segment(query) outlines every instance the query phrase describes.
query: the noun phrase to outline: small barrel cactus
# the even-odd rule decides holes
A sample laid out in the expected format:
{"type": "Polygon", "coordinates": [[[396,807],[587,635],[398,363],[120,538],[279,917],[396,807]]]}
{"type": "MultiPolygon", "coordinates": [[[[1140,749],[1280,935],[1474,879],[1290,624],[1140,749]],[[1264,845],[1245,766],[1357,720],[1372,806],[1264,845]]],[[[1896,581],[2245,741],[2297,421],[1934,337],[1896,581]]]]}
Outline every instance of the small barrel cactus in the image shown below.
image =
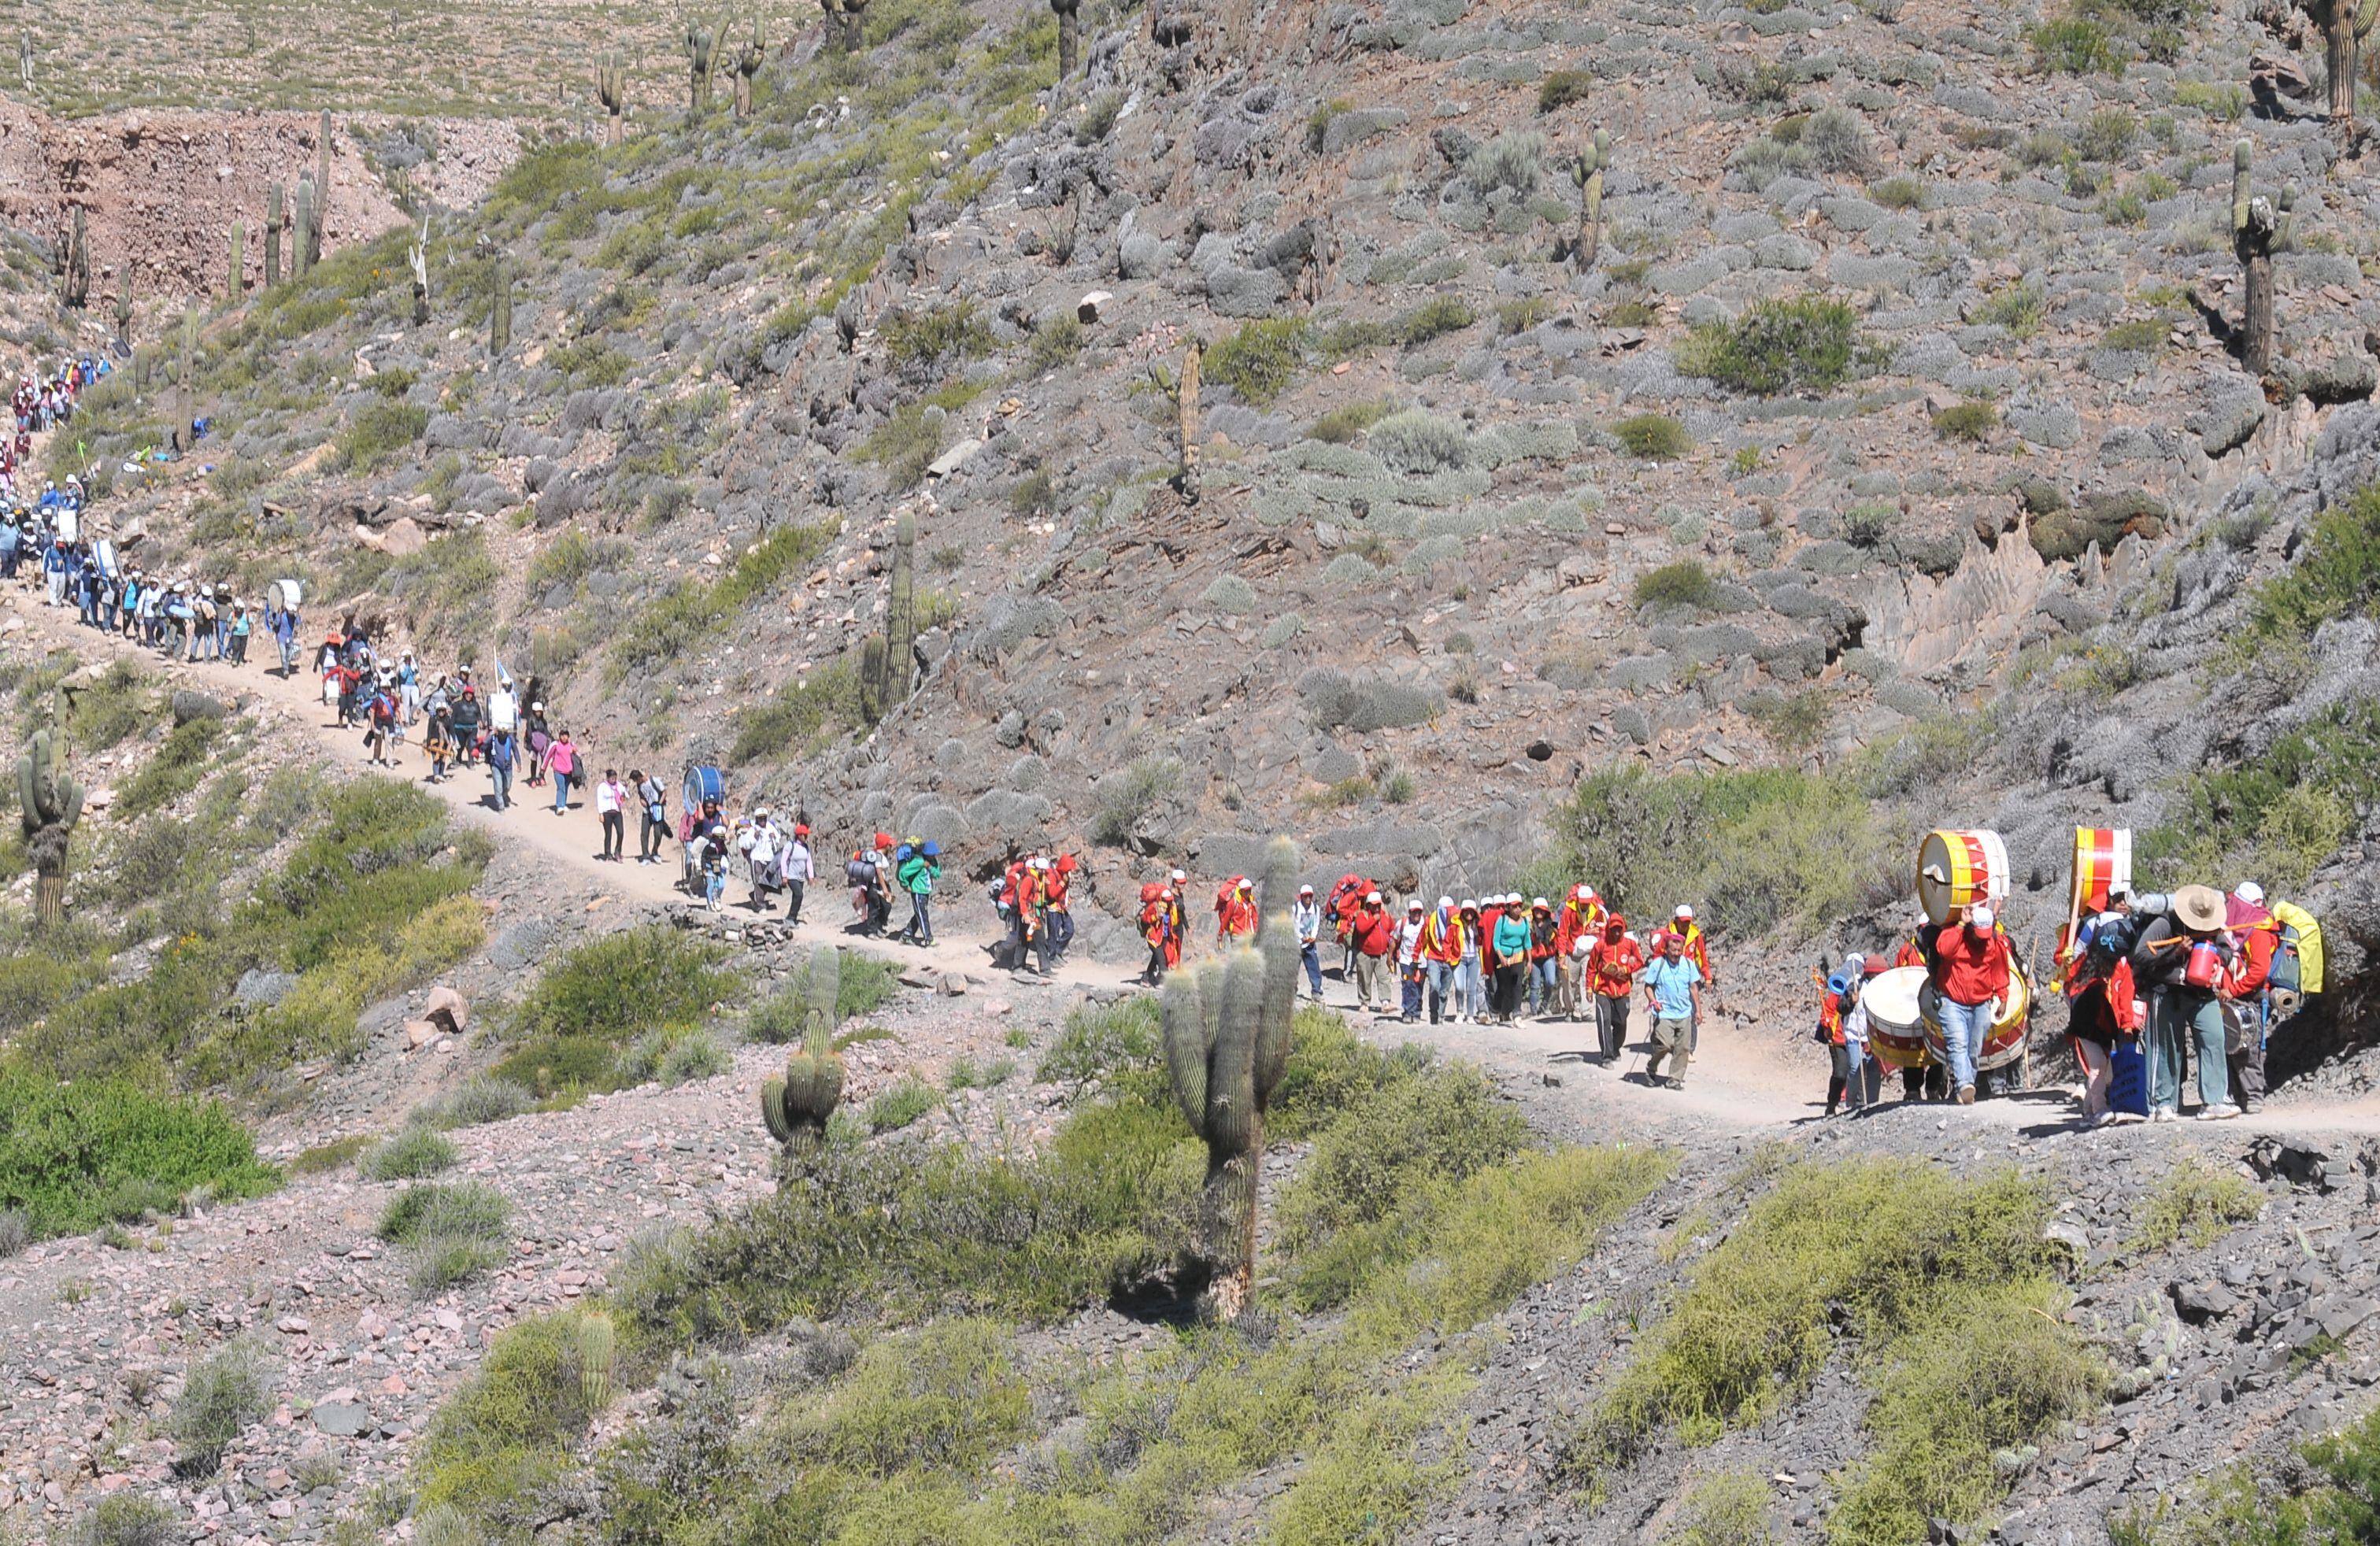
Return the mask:
{"type": "Polygon", "coordinates": [[[805,1030],[802,1044],[788,1058],[784,1074],[766,1081],[759,1095],[764,1121],[771,1136],[787,1149],[789,1157],[814,1156],[823,1146],[827,1126],[841,1100],[845,1081],[845,1065],[834,1044],[840,996],[840,954],[831,947],[813,952],[808,966],[805,985],[805,1030]]]}
{"type": "Polygon", "coordinates": [[[587,1312],[578,1321],[577,1339],[583,1396],[589,1411],[601,1411],[610,1403],[615,1371],[615,1328],[609,1315],[600,1310],[587,1312]]]}

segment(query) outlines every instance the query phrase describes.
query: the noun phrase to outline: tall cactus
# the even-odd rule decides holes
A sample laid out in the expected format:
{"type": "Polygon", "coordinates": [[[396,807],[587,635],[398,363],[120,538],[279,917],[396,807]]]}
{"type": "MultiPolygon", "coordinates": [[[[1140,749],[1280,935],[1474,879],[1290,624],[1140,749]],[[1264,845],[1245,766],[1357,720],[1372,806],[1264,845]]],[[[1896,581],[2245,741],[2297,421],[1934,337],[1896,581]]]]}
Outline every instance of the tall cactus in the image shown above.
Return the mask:
{"type": "Polygon", "coordinates": [[[748,118],[753,111],[754,82],[766,61],[766,46],[761,18],[756,15],[753,19],[751,38],[737,53],[732,66],[736,79],[735,88],[735,114],[738,119],[748,118]]]}
{"type": "Polygon", "coordinates": [[[843,47],[846,52],[856,53],[865,48],[865,13],[868,0],[841,0],[844,29],[843,47]]]}
{"type": "Polygon", "coordinates": [[[310,173],[301,173],[296,187],[293,202],[291,266],[293,278],[302,280],[310,271],[317,247],[315,229],[318,220],[315,187],[310,173]]]}
{"type": "Polygon", "coordinates": [[[412,320],[415,327],[424,326],[430,321],[429,276],[427,255],[430,217],[424,212],[417,238],[407,247],[407,262],[411,276],[412,320]]]}
{"type": "Polygon", "coordinates": [[[2259,377],[2268,372],[2273,363],[2275,325],[2271,256],[2276,248],[2286,248],[2294,236],[2295,183],[2285,184],[2277,205],[2252,194],[2252,142],[2243,137],[2234,144],[2231,223],[2235,251],[2243,267],[2245,278],[2241,358],[2243,367],[2259,377]]]}
{"type": "Polygon", "coordinates": [[[79,782],[61,767],[63,753],[47,729],[35,731],[27,749],[20,755],[18,774],[21,825],[29,855],[36,869],[36,923],[45,926],[62,923],[69,837],[79,817],[85,793],[79,782]]]}
{"type": "Polygon", "coordinates": [[[1178,483],[1183,501],[1193,506],[1199,501],[1200,414],[1199,394],[1202,356],[1201,344],[1194,338],[1186,347],[1176,395],[1179,414],[1180,462],[1178,483]]]}
{"type": "Polygon", "coordinates": [[[269,185],[263,250],[263,282],[268,289],[278,285],[281,280],[282,230],[284,219],[285,194],[283,187],[277,180],[269,185]]]}
{"type": "Polygon", "coordinates": [[[833,1042],[839,1014],[840,953],[830,946],[813,951],[805,970],[805,1033],[801,1047],[789,1056],[784,1075],[766,1080],[759,1097],[767,1130],[785,1148],[788,1161],[813,1160],[823,1148],[826,1128],[841,1098],[845,1081],[844,1063],[833,1042]]]}
{"type": "Polygon", "coordinates": [[[228,280],[226,297],[228,304],[237,305],[244,296],[245,284],[244,266],[245,246],[245,223],[236,220],[229,228],[228,280]]]}
{"type": "Polygon", "coordinates": [[[820,52],[831,54],[844,52],[846,38],[838,0],[820,0],[824,18],[824,30],[820,52]]]}
{"type": "Polygon", "coordinates": [[[1062,83],[1075,74],[1078,61],[1079,13],[1080,0],[1050,0],[1050,7],[1057,18],[1059,32],[1059,53],[1058,79],[1062,83]]]}
{"type": "Polygon", "coordinates": [[[62,301],[67,308],[79,310],[87,307],[91,272],[85,209],[78,203],[73,210],[70,231],[63,265],[62,301]]]}
{"type": "Polygon", "coordinates": [[[500,252],[492,259],[492,291],[489,350],[492,362],[501,360],[508,350],[511,341],[513,319],[512,276],[511,267],[504,255],[500,252]]]}
{"type": "Polygon", "coordinates": [[[2325,33],[2330,119],[2344,142],[2353,140],[2355,121],[2355,95],[2360,66],[2360,49],[2380,19],[2380,0],[2301,0],[2301,7],[2325,33]]]}
{"type": "Polygon", "coordinates": [[[1593,269],[1599,251],[1605,168],[1609,167],[1610,140],[1608,131],[1597,127],[1589,148],[1576,156],[1571,168],[1572,179],[1581,191],[1582,202],[1578,235],[1572,254],[1581,271],[1593,269]]]}
{"type": "Polygon", "coordinates": [[[723,17],[716,26],[706,26],[698,18],[688,18],[681,41],[689,69],[689,124],[698,120],[710,105],[712,85],[725,44],[725,22],[723,17]]]}
{"type": "Polygon", "coordinates": [[[1188,1123],[1208,1146],[1208,1163],[1201,1210],[1201,1251],[1209,1273],[1207,1309],[1215,1320],[1233,1320],[1248,1308],[1253,1288],[1264,1114],[1289,1055],[1299,952],[1288,909],[1298,851],[1287,839],[1277,839],[1267,851],[1259,902],[1265,911],[1254,948],[1234,948],[1223,960],[1168,976],[1161,1007],[1165,1059],[1172,1089],[1188,1123]]]}
{"type": "Polygon", "coordinates": [[[134,316],[133,301],[129,290],[129,275],[126,274],[120,284],[114,304],[113,314],[116,329],[116,336],[119,345],[129,347],[134,316]]]}
{"type": "Polygon", "coordinates": [[[596,89],[599,101],[608,114],[608,143],[616,146],[622,142],[627,101],[626,67],[624,56],[615,51],[599,55],[596,70],[596,89]]]}
{"type": "Polygon", "coordinates": [[[307,258],[308,267],[320,263],[323,256],[324,237],[329,214],[332,163],[332,116],[327,107],[320,115],[318,129],[317,163],[314,186],[314,217],[310,227],[307,258]]]}

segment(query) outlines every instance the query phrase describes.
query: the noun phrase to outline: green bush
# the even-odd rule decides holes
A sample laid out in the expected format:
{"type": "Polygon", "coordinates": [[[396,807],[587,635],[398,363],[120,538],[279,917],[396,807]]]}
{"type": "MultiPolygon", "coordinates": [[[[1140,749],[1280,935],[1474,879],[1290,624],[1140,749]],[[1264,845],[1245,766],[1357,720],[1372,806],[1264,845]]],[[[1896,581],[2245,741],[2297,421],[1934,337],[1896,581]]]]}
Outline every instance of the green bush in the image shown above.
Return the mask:
{"type": "Polygon", "coordinates": [[[1095,1081],[1111,1081],[1121,1076],[1146,1076],[1161,1069],[1162,1039],[1156,1001],[1145,996],[1105,1002],[1084,1001],[1072,1010],[1036,1073],[1038,1081],[1080,1087],[1095,1081]]]}
{"type": "MultiPolygon", "coordinates": [[[[820,956],[814,950],[798,969],[765,998],[753,1006],[744,1019],[747,1038],[762,1044],[783,1045],[800,1041],[807,1033],[808,974],[820,956]]],[[[899,991],[899,963],[853,951],[842,951],[837,963],[837,1021],[843,1023],[873,1012],[899,991]]]]}
{"type": "Polygon", "coordinates": [[[1948,441],[1958,440],[1978,444],[1986,442],[1998,421],[1998,409],[1988,401],[1970,400],[1938,411],[1932,416],[1930,422],[1937,438],[1948,441]]]}
{"type": "Polygon", "coordinates": [[[940,1098],[930,1086],[913,1077],[905,1079],[880,1092],[867,1106],[866,1118],[870,1132],[880,1134],[907,1128],[939,1105],[940,1098]]]}
{"type": "Polygon", "coordinates": [[[1916,211],[1925,209],[1927,196],[1925,186],[1915,178],[1903,175],[1888,178],[1871,187],[1868,195],[1873,201],[1885,208],[1897,211],[1916,211]]]}
{"type": "Polygon", "coordinates": [[[2034,28],[2029,36],[2038,67],[2048,71],[2078,75],[2095,73],[2122,76],[2128,62],[2108,29],[2086,18],[2070,16],[2051,20],[2034,28]]]}
{"type": "Polygon", "coordinates": [[[1475,148],[1465,159],[1463,169],[1466,179],[1482,195],[1500,188],[1524,195],[1535,190],[1539,181],[1547,142],[1542,135],[1526,130],[1502,133],[1475,148]]]}
{"type": "Polygon", "coordinates": [[[1386,680],[1353,677],[1330,668],[1315,668],[1300,677],[1296,687],[1306,701],[1317,728],[1326,731],[1345,728],[1361,734],[1421,723],[1436,716],[1443,702],[1434,691],[1386,680]]]}
{"type": "Polygon", "coordinates": [[[795,1413],[773,1436],[797,1462],[840,1468],[861,1477],[884,1479],[909,1468],[930,1468],[972,1474],[1028,1431],[1033,1417],[1029,1387],[1014,1357],[1009,1328],[986,1319],[957,1319],[878,1342],[865,1349],[845,1381],[813,1407],[795,1413]]]}
{"type": "Polygon", "coordinates": [[[1269,404],[1293,383],[1302,368],[1309,329],[1302,319],[1284,319],[1247,321],[1205,354],[1201,367],[1203,374],[1230,388],[1245,401],[1260,405],[1269,404]]]}
{"type": "Polygon", "coordinates": [[[1995,292],[1972,312],[1971,320],[1980,324],[2001,326],[2016,338],[2028,338],[2038,332],[2046,320],[2046,300],[2039,286],[2022,281],[1995,292]]]}
{"type": "Polygon", "coordinates": [[[363,405],[332,441],[341,467],[367,472],[420,439],[427,426],[428,409],[382,399],[363,405]]]}
{"type": "Polygon", "coordinates": [[[1787,300],[1755,301],[1735,321],[1697,325],[1678,354],[1678,368],[1685,374],[1709,379],[1733,390],[1768,397],[1794,393],[1826,393],[1849,378],[1863,350],[1856,315],[1845,302],[1814,296],[1787,300]]]}
{"type": "Polygon", "coordinates": [[[419,1184],[404,1189],[387,1203],[374,1230],[380,1238],[395,1244],[410,1246],[440,1235],[457,1235],[493,1239],[504,1235],[509,1222],[510,1205],[501,1193],[480,1182],[419,1184]]]}
{"type": "Polygon", "coordinates": [[[2184,1240],[2194,1250],[2209,1250],[2234,1226],[2254,1220],[2262,1212],[2265,1202],[2258,1189],[2236,1174],[2216,1170],[2196,1161],[2187,1161],[2166,1169],[2141,1212],[2139,1228],[2131,1243],[2134,1249],[2153,1252],[2184,1240]]]}
{"type": "Polygon", "coordinates": [[[1778,1538],[1769,1522],[1770,1490],[1767,1483],[1756,1471],[1734,1470],[1708,1476],[1696,1482],[1682,1503],[1676,1521],[1663,1540],[1663,1546],[1772,1546],[1778,1538]]]}
{"type": "Polygon", "coordinates": [[[845,733],[866,726],[859,673],[847,654],[812,670],[808,676],[784,682],[769,698],[738,713],[728,761],[737,765],[789,755],[810,756],[845,733]]]}
{"type": "Polygon", "coordinates": [[[737,556],[722,577],[709,586],[685,579],[639,611],[622,634],[617,655],[624,667],[673,660],[710,633],[744,614],[748,608],[813,563],[837,534],[832,524],[780,525],[769,533],[750,550],[737,556]]]}
{"type": "Polygon", "coordinates": [[[1094,790],[1099,804],[1090,823],[1090,836],[1095,842],[1110,846],[1122,846],[1130,837],[1136,824],[1179,786],[1184,769],[1177,759],[1155,755],[1138,757],[1125,768],[1098,780],[1094,790]]]}
{"type": "Polygon", "coordinates": [[[65,722],[68,744],[88,754],[113,749],[148,722],[156,710],[149,678],[132,662],[118,657],[99,678],[65,694],[65,722]]]}
{"type": "Polygon", "coordinates": [[[480,1370],[438,1409],[414,1454],[418,1515],[454,1507],[507,1539],[539,1523],[531,1513],[540,1492],[568,1469],[571,1445],[584,1434],[597,1409],[589,1395],[602,1387],[587,1377],[581,1312],[565,1311],[520,1322],[498,1335],[480,1370]]]}
{"type": "Polygon", "coordinates": [[[1815,926],[1851,913],[1899,867],[1904,846],[1854,786],[1829,774],[1788,769],[1654,776],[1633,767],[1589,773],[1553,814],[1554,860],[1561,874],[1593,876],[1614,909],[1638,915],[1692,901],[1706,928],[1748,939],[1782,925],[1815,926]]]}
{"type": "Polygon", "coordinates": [[[1593,79],[1591,72],[1578,68],[1550,71],[1541,83],[1536,108],[1540,114],[1551,113],[1568,105],[1587,101],[1592,92],[1593,79]]]}
{"type": "Polygon", "coordinates": [[[2076,151],[2086,162],[2120,162],[2130,154],[2138,138],[2138,125],[2131,114],[2119,108],[2106,108],[2095,111],[2074,140],[2076,151]]]}
{"type": "Polygon", "coordinates": [[[1065,312],[1035,328],[1027,350],[1027,368],[1033,375],[1046,374],[1068,364],[1078,355],[1087,339],[1087,332],[1074,312],[1065,312]]]}
{"type": "Polygon", "coordinates": [[[2252,873],[2277,893],[2296,888],[2337,855],[2357,828],[2359,815],[2380,792],[2374,755],[2380,753],[2380,707],[2338,705],[2306,725],[2285,734],[2258,756],[2231,768],[2206,769],[2187,777],[2165,820],[2139,839],[2144,871],[2175,880],[2213,874],[2252,873]]]}
{"type": "Polygon", "coordinates": [[[2251,598],[2247,630],[2232,661],[2309,638],[2322,622],[2341,617],[2380,615],[2380,486],[2367,488],[2315,514],[2311,533],[2291,566],[2284,573],[2257,586],[2251,598]]]}
{"type": "Polygon", "coordinates": [[[537,1098],[526,1086],[489,1075],[477,1075],[455,1089],[421,1104],[408,1117],[407,1123],[442,1129],[479,1125],[508,1118],[534,1108],[537,1098]]]}
{"type": "Polygon", "coordinates": [[[898,308],[884,316],[879,332],[887,352],[895,364],[929,378],[942,374],[951,367],[992,352],[997,344],[988,324],[978,316],[971,302],[917,312],[898,308]]]}
{"type": "Polygon", "coordinates": [[[1457,296],[1441,294],[1399,315],[1393,325],[1397,341],[1408,347],[1417,347],[1438,338],[1468,328],[1477,321],[1477,313],[1469,302],[1457,296]]]}
{"type": "Polygon", "coordinates": [[[1611,425],[1611,432],[1630,454],[1645,460],[1678,460],[1695,450],[1695,442],[1681,422],[1672,417],[1656,413],[1645,413],[1622,419],[1611,425]]]}
{"type": "MultiPolygon", "coordinates": [[[[170,1546],[182,1539],[183,1518],[177,1510],[152,1499],[128,1492],[119,1492],[102,1498],[79,1520],[69,1540],[73,1546],[170,1546]]],[[[9,1539],[3,1531],[0,1540],[9,1539]]]]}
{"type": "Polygon", "coordinates": [[[581,945],[546,972],[508,1018],[504,1034],[517,1048],[494,1072],[547,1096],[567,1087],[616,1088],[617,1066],[599,1066],[603,1048],[615,1052],[647,1033],[681,1033],[695,1029],[718,1003],[739,996],[741,978],[722,967],[722,948],[662,925],[647,925],[617,932],[581,945]]]}
{"type": "Polygon", "coordinates": [[[1634,605],[1640,608],[1682,606],[1706,610],[1716,603],[1718,596],[1717,583],[1699,561],[1685,558],[1650,571],[1637,579],[1632,593],[1634,605]]]}
{"type": "Polygon", "coordinates": [[[219,1106],[155,1094],[121,1081],[101,1079],[62,1084],[30,1074],[0,1075],[0,1208],[22,1213],[36,1238],[88,1231],[107,1220],[110,1198],[123,1198],[128,1184],[139,1184],[171,1202],[198,1189],[223,1200],[258,1196],[279,1185],[279,1174],[257,1158],[251,1135],[219,1106]]]}
{"type": "Polygon", "coordinates": [[[409,1125],[365,1156],[358,1167],[364,1178],[370,1180],[419,1179],[452,1168],[461,1159],[458,1148],[440,1132],[424,1127],[409,1125]]]}
{"type": "Polygon", "coordinates": [[[1393,414],[1378,421],[1370,431],[1369,447],[1392,472],[1411,476],[1424,476],[1462,467],[1468,462],[1468,440],[1461,424],[1415,407],[1393,414]]]}
{"type": "Polygon", "coordinates": [[[1873,1159],[1793,1166],[1694,1273],[1690,1286],[1598,1402],[1563,1462],[1571,1478],[1594,1483],[1632,1464],[1664,1430],[1695,1443],[1762,1420],[1795,1401],[1829,1360],[1838,1331],[1857,1338],[1874,1361],[1876,1399],[1869,1422],[1884,1442],[1855,1472],[1828,1534],[1840,1542],[1906,1540],[1904,1510],[1914,1504],[1964,1523],[2004,1484],[1990,1464],[1992,1448],[2025,1442],[2093,1404],[2106,1373],[2058,1316],[2042,1228],[2049,1208],[2044,1190],[2010,1174],[1961,1179],[1920,1162],[1873,1159]],[[1930,1422],[1959,1461],[1941,1465],[1911,1438],[1930,1422]]]}
{"type": "Polygon", "coordinates": [[[109,814],[111,821],[128,821],[169,804],[194,791],[214,768],[216,750],[224,736],[224,722],[219,719],[200,717],[175,728],[145,764],[120,786],[109,814]]]}
{"type": "Polygon", "coordinates": [[[165,1426],[178,1451],[176,1467],[188,1475],[212,1476],[219,1467],[224,1454],[245,1428],[264,1419],[273,1407],[262,1349],[246,1341],[233,1341],[188,1367],[182,1393],[175,1400],[165,1426]]]}

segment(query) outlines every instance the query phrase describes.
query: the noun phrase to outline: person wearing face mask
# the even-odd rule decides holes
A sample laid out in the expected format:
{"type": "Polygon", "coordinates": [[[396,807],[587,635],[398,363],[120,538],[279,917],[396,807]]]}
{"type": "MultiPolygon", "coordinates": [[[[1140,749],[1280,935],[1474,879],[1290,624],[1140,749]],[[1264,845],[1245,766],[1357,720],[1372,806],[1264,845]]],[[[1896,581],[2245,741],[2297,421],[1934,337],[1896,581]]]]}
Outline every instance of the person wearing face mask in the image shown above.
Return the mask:
{"type": "Polygon", "coordinates": [[[1972,1105],[1974,1097],[1975,1059],[1998,1018],[2010,984],[2010,950],[2007,940],[1998,928],[1996,914],[1991,906],[1979,904],[1966,910],[1962,926],[1942,928],[1934,941],[1933,982],[1939,997],[1938,1015],[1953,1097],[1961,1105],[1972,1105]]]}

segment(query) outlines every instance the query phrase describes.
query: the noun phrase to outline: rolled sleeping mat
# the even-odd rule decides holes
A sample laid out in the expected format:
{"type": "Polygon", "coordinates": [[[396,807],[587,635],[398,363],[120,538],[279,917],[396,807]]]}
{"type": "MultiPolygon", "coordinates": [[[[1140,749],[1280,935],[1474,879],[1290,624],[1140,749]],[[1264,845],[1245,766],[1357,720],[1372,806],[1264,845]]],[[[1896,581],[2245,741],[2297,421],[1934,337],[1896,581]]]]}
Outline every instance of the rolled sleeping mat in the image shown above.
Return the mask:
{"type": "MultiPolygon", "coordinates": [[[[2022,1056],[2033,988],[2022,967],[2011,959],[2010,985],[2001,1016],[1995,1021],[1974,1060],[1978,1070],[1995,1070],[2016,1062],[2022,1056]]],[[[1936,1062],[1947,1062],[1939,1017],[1939,994],[1929,979],[1918,998],[1925,1042],[1929,1055],[1936,1062]]]]}
{"type": "Polygon", "coordinates": [[[1984,902],[1998,907],[2009,893],[2010,867],[2004,841],[1996,831],[1962,829],[1937,829],[1923,839],[1918,858],[1917,889],[1920,901],[1930,920],[1937,925],[1950,921],[1959,909],[1984,902]]]}
{"type": "Polygon", "coordinates": [[[1862,990],[1860,1002],[1865,1013],[1870,1050],[1884,1067],[1899,1069],[1925,1067],[1931,1060],[1924,1033],[1919,1000],[1927,981],[1927,971],[1923,965],[1890,969],[1871,979],[1862,990]]]}

